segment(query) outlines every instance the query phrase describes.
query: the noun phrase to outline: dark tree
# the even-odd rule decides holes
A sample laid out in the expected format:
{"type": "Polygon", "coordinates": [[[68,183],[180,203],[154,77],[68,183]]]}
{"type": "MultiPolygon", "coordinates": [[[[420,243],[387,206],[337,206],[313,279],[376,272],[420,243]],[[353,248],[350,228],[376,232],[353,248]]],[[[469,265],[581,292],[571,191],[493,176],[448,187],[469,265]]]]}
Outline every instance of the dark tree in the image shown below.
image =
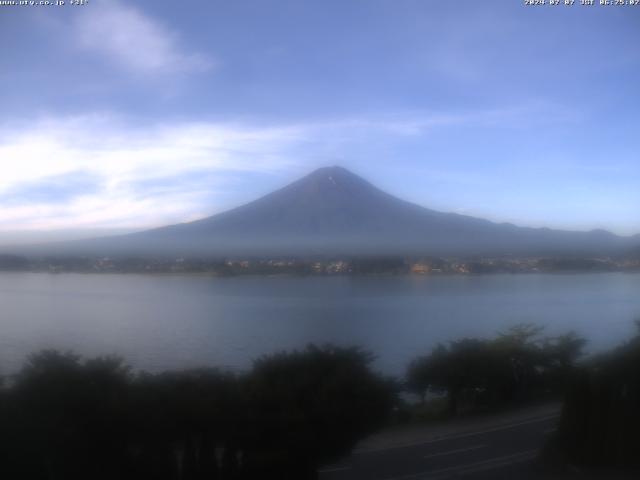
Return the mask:
{"type": "Polygon", "coordinates": [[[264,453],[266,446],[272,460],[286,455],[295,462],[285,467],[299,472],[298,478],[314,478],[319,463],[336,459],[349,452],[358,440],[382,425],[390,414],[394,400],[394,392],[391,382],[371,372],[369,365],[373,359],[371,355],[357,348],[319,347],[311,345],[304,350],[267,356],[256,361],[248,380],[248,389],[252,415],[251,424],[260,426],[253,446],[264,453]]]}
{"type": "Polygon", "coordinates": [[[273,355],[257,360],[252,371],[238,376],[217,369],[205,368],[157,374],[134,374],[118,357],[102,357],[84,361],[74,354],[47,350],[31,356],[9,386],[0,389],[0,456],[2,471],[8,478],[57,480],[96,479],[212,480],[280,478],[302,479],[315,477],[318,464],[348,453],[358,439],[384,423],[393,406],[394,392],[390,383],[370,370],[371,355],[354,348],[310,347],[303,351],[273,355]]]}
{"type": "Polygon", "coordinates": [[[424,399],[428,392],[443,393],[447,396],[450,415],[457,415],[463,407],[468,410],[529,400],[536,396],[562,391],[565,379],[572,373],[573,366],[581,354],[585,341],[572,333],[558,337],[543,339],[539,336],[543,329],[530,325],[517,325],[492,340],[468,338],[452,342],[447,346],[439,345],[428,355],[416,358],[408,366],[406,380],[408,389],[424,399]]]}
{"type": "Polygon", "coordinates": [[[640,430],[640,334],[625,344],[609,353],[597,357],[587,364],[573,380],[566,396],[557,437],[553,444],[554,450],[562,452],[567,462],[580,465],[605,468],[640,469],[640,442],[637,435],[640,430]]]}

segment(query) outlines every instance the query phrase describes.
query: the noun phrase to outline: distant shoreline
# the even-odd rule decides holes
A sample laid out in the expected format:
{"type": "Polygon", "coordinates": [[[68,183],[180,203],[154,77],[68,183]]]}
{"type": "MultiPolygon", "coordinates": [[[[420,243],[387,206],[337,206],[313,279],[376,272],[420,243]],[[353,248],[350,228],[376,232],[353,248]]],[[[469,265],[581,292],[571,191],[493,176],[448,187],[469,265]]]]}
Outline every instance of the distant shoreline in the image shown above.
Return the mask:
{"type": "Polygon", "coordinates": [[[640,258],[584,257],[494,257],[460,258],[384,256],[372,257],[275,257],[223,258],[213,259],[180,257],[176,258],[104,257],[42,257],[32,258],[21,256],[0,254],[0,271],[17,271],[37,273],[108,273],[131,274],[182,274],[224,277],[247,276],[330,276],[395,275],[433,276],[452,275],[552,273],[640,272],[640,258]]]}

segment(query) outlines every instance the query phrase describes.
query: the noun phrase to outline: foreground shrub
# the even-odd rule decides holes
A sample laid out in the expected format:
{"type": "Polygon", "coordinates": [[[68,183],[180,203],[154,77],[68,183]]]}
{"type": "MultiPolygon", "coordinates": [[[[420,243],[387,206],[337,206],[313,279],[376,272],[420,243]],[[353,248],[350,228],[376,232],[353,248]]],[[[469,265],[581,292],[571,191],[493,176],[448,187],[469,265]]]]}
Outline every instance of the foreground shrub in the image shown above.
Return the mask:
{"type": "Polygon", "coordinates": [[[610,353],[592,360],[572,382],[567,394],[555,443],[569,463],[597,467],[640,468],[640,370],[640,335],[610,353]]]}
{"type": "Polygon", "coordinates": [[[72,353],[44,351],[30,357],[8,387],[2,388],[0,396],[0,457],[6,478],[71,480],[78,479],[192,479],[315,478],[318,464],[348,453],[357,440],[382,424],[393,406],[394,394],[391,384],[370,370],[371,356],[359,349],[311,346],[303,351],[277,354],[258,359],[250,372],[240,375],[207,368],[157,374],[134,374],[121,359],[112,356],[84,361],[72,353]]]}
{"type": "Polygon", "coordinates": [[[407,369],[406,382],[408,389],[425,399],[428,393],[444,394],[448,400],[450,415],[457,415],[462,409],[473,410],[484,407],[512,404],[563,391],[567,379],[572,375],[576,361],[581,355],[585,340],[572,333],[556,337],[541,337],[542,329],[531,325],[519,325],[491,340],[468,338],[452,342],[448,345],[439,345],[428,355],[414,359],[407,369]]]}

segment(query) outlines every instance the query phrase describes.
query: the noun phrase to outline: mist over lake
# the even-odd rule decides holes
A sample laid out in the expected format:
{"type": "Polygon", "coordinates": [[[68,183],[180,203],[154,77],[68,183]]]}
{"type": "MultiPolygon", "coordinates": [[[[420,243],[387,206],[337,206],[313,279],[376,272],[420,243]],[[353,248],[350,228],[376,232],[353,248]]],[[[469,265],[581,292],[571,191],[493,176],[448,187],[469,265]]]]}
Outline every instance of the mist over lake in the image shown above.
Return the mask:
{"type": "Polygon", "coordinates": [[[401,375],[412,357],[428,352],[434,344],[469,336],[490,336],[516,323],[532,322],[546,326],[548,335],[573,330],[589,338],[588,351],[596,351],[614,346],[634,333],[633,319],[640,318],[640,275],[618,273],[562,275],[411,276],[299,277],[256,277],[222,278],[203,276],[180,276],[6,273],[0,275],[0,369],[5,373],[16,370],[28,354],[43,348],[70,349],[83,355],[120,354],[135,367],[152,371],[207,365],[241,370],[248,368],[257,356],[285,349],[301,348],[311,342],[361,346],[379,355],[374,366],[387,374],[401,375]]]}

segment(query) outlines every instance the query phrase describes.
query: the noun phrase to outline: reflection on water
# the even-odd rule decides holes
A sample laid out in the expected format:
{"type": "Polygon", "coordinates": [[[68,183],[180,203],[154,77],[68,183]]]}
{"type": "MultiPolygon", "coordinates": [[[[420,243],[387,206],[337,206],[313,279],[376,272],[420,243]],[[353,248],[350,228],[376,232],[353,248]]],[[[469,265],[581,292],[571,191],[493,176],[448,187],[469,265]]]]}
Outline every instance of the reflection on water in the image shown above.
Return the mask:
{"type": "Polygon", "coordinates": [[[634,332],[633,320],[640,317],[640,275],[615,274],[461,276],[423,277],[261,277],[215,278],[200,276],[158,276],[66,274],[0,274],[0,369],[5,372],[19,367],[25,355],[41,348],[71,349],[86,355],[119,353],[135,366],[153,371],[199,365],[219,365],[243,369],[257,356],[279,350],[301,347],[310,342],[362,345],[379,355],[376,366],[386,373],[401,374],[410,358],[431,348],[435,343],[465,336],[493,336],[497,331],[515,323],[534,322],[546,325],[550,334],[573,329],[589,338],[591,350],[611,347],[634,332]]]}

